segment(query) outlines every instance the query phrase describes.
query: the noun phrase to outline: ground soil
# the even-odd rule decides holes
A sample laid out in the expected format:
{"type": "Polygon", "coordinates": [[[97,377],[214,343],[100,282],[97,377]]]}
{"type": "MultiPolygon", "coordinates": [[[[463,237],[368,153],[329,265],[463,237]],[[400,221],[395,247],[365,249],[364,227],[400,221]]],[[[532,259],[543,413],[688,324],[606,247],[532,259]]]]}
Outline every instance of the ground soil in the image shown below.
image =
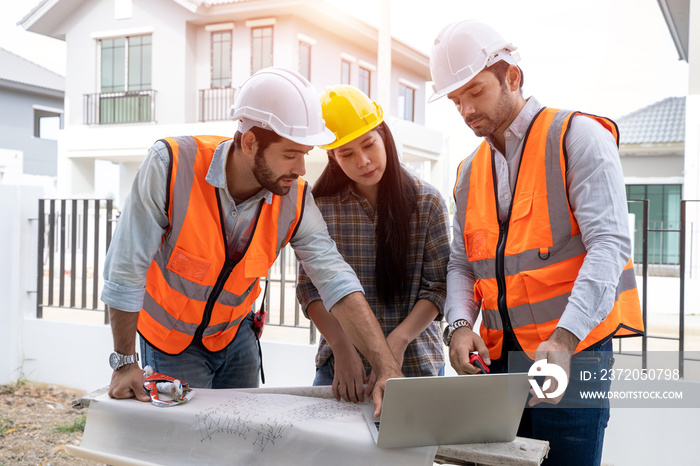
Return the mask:
{"type": "Polygon", "coordinates": [[[19,382],[8,385],[0,386],[0,466],[6,466],[20,464],[49,466],[70,465],[93,465],[97,463],[68,455],[65,451],[65,445],[79,445],[82,438],[82,428],[87,409],[78,410],[71,407],[72,401],[83,394],[77,391],[44,384],[38,384],[27,382],[19,382]]]}

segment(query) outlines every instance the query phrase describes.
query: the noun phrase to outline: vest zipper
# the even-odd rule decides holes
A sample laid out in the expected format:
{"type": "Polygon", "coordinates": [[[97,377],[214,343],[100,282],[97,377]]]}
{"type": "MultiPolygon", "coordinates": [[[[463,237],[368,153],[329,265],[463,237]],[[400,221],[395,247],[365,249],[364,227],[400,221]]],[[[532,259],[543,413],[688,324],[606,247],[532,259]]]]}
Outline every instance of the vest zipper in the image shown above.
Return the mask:
{"type": "Polygon", "coordinates": [[[499,220],[499,237],[496,252],[496,277],[498,288],[498,306],[504,328],[504,332],[512,332],[512,325],[508,314],[505,272],[505,250],[508,232],[509,219],[505,220],[499,220]]]}
{"type": "Polygon", "coordinates": [[[248,243],[238,259],[234,260],[229,257],[229,250],[226,237],[225,226],[218,189],[216,193],[219,210],[226,259],[219,275],[205,306],[202,320],[195,332],[194,338],[193,342],[201,342],[205,330],[209,325],[214,306],[222,290],[232,271],[239,262],[244,258],[248,248],[252,242],[257,228],[257,225],[265,199],[261,199],[256,215],[255,224],[251,233],[248,243]]]}
{"type": "Polygon", "coordinates": [[[214,305],[223,288],[223,287],[236,264],[234,261],[227,258],[216,282],[206,304],[202,321],[196,330],[194,337],[195,341],[200,342],[204,331],[209,325],[214,305]]]}

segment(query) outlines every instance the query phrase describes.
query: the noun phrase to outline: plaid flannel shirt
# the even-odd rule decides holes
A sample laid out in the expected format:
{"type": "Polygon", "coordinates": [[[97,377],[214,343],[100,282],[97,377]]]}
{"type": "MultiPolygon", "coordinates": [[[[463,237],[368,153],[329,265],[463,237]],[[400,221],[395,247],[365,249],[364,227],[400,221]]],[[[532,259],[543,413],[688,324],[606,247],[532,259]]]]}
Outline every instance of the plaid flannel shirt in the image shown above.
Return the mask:
{"type": "MultiPolygon", "coordinates": [[[[444,365],[444,356],[439,323],[442,317],[446,295],[446,268],[450,252],[449,223],[448,213],[444,200],[433,186],[413,177],[417,190],[417,200],[415,209],[406,224],[410,231],[410,250],[406,266],[409,272],[410,292],[389,305],[385,305],[378,297],[375,283],[376,233],[377,217],[369,201],[353,192],[349,186],[332,196],[319,198],[315,200],[328,226],[329,232],[344,259],[355,271],[365,291],[365,297],[373,310],[385,335],[387,335],[404,320],[418,300],[427,299],[436,305],[440,315],[406,348],[402,370],[405,376],[435,376],[444,365]]],[[[300,265],[297,289],[297,297],[305,313],[309,304],[321,297],[300,265]]],[[[332,348],[322,335],[316,358],[316,366],[321,367],[332,355],[332,348]]],[[[367,360],[363,358],[366,370],[370,368],[367,360]]]]}

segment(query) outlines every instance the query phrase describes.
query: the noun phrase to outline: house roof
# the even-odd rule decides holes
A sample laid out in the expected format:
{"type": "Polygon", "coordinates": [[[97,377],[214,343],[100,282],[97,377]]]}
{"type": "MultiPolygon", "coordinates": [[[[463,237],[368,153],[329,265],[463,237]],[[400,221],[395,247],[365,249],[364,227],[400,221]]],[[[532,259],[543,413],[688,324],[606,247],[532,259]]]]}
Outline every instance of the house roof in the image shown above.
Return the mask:
{"type": "Polygon", "coordinates": [[[8,81],[14,83],[42,88],[61,92],[65,92],[65,77],[30,61],[0,47],[0,81],[8,81]]]}
{"type": "Polygon", "coordinates": [[[670,97],[620,117],[617,122],[619,128],[621,144],[642,144],[665,143],[684,142],[685,136],[685,97],[670,97]]]}

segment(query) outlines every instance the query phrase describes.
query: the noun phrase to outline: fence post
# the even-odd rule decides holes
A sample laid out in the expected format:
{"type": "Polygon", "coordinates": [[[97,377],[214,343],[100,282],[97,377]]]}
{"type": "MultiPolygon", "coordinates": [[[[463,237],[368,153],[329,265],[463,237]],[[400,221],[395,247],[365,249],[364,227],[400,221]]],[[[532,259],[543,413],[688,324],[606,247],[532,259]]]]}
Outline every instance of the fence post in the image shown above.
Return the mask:
{"type": "Polygon", "coordinates": [[[680,378],[683,378],[684,372],[684,323],[685,293],[685,237],[686,230],[685,226],[686,220],[686,200],[681,200],[681,205],[680,220],[681,224],[680,253],[680,285],[679,308],[679,374],[680,378]]]}
{"type": "Polygon", "coordinates": [[[45,204],[44,199],[39,199],[38,226],[38,239],[37,262],[37,290],[36,317],[40,319],[43,317],[43,311],[42,307],[43,297],[43,264],[45,236],[45,204]]]}
{"type": "Polygon", "coordinates": [[[642,305],[644,332],[642,339],[642,368],[647,369],[647,346],[648,342],[647,317],[648,317],[647,308],[648,278],[648,220],[649,200],[645,198],[642,202],[643,206],[643,232],[642,241],[643,253],[642,258],[643,262],[642,267],[642,281],[643,285],[642,300],[642,305]]]}
{"type": "MultiPolygon", "coordinates": [[[[106,204],[105,222],[106,226],[105,239],[105,256],[109,248],[111,243],[112,233],[112,217],[113,199],[107,199],[106,204]]],[[[109,316],[108,307],[105,303],[104,308],[104,323],[109,325],[109,316]]],[[[93,274],[94,282],[96,288],[98,282],[99,272],[96,266],[96,269],[93,274]]],[[[97,253],[95,262],[99,264],[99,253],[97,253]]]]}

